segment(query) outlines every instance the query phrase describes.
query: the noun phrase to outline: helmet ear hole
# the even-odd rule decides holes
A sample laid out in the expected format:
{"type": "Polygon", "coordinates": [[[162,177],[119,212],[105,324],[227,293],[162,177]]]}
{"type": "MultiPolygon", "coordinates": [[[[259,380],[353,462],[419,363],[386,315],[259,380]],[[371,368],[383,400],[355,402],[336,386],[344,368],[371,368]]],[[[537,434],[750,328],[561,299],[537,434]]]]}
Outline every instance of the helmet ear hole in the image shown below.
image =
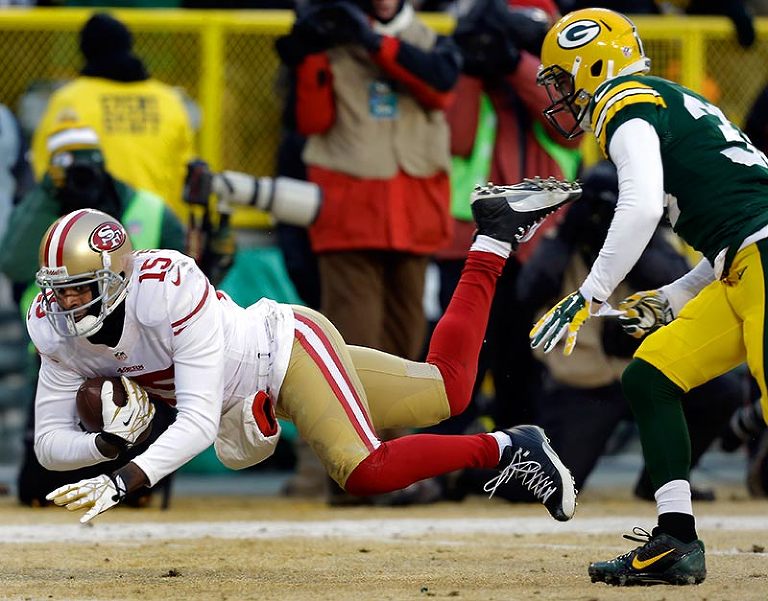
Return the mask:
{"type": "Polygon", "coordinates": [[[590,71],[592,77],[597,78],[601,75],[603,68],[603,61],[604,60],[600,59],[592,64],[590,71]]]}

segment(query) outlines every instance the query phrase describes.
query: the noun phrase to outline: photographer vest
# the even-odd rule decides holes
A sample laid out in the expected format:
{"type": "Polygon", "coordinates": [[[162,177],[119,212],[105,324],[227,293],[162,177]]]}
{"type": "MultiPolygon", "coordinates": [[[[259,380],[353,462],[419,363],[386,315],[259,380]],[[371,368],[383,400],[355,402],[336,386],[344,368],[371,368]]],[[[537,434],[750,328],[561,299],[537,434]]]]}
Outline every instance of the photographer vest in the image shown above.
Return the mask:
{"type": "MultiPolygon", "coordinates": [[[[449,130],[443,111],[425,109],[407,90],[404,83],[392,80],[360,45],[347,45],[327,50],[332,72],[336,114],[335,122],[327,132],[310,136],[303,154],[304,162],[365,179],[384,179],[393,177],[401,170],[414,177],[427,177],[450,169],[449,130]]],[[[425,50],[433,48],[437,34],[415,19],[398,35],[401,40],[425,50]]]]}

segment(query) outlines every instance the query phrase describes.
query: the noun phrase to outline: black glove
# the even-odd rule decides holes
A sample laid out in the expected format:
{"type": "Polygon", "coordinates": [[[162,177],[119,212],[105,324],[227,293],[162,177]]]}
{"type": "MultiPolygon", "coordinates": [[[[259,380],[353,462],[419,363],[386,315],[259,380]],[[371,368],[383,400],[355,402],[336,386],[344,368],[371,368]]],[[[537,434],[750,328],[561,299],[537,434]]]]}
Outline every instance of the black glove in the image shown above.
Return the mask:
{"type": "Polygon", "coordinates": [[[361,45],[371,52],[377,52],[381,43],[381,36],[373,31],[369,17],[356,5],[349,2],[341,1],[324,5],[321,14],[325,19],[328,30],[328,35],[338,44],[352,43],[361,45]]]}
{"type": "Polygon", "coordinates": [[[343,25],[338,15],[339,11],[337,2],[310,5],[307,9],[297,12],[297,17],[289,34],[278,38],[275,42],[275,48],[283,63],[290,67],[298,65],[307,55],[322,52],[341,43],[347,43],[351,41],[349,33],[340,28],[339,24],[343,25]]]}

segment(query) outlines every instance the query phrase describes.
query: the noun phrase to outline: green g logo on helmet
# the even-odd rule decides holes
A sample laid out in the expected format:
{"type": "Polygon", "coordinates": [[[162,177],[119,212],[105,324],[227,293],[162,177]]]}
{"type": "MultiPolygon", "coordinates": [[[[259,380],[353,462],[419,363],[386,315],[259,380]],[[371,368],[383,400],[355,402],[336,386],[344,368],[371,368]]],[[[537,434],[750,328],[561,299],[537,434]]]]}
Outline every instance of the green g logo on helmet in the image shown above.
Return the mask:
{"type": "Polygon", "coordinates": [[[567,49],[574,49],[586,45],[600,34],[601,28],[600,24],[592,20],[585,19],[573,22],[557,34],[557,42],[560,47],[567,49]]]}

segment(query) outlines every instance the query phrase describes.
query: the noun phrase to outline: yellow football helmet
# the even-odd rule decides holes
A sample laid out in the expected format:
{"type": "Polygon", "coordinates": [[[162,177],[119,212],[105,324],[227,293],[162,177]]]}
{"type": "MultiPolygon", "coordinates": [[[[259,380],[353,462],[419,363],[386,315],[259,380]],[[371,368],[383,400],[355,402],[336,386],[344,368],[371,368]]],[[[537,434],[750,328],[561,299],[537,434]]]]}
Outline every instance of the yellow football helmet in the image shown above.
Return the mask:
{"type": "Polygon", "coordinates": [[[47,317],[57,332],[64,337],[90,336],[100,329],[104,320],[123,300],[127,293],[129,257],[133,250],[131,242],[125,229],[117,220],[105,213],[91,209],[83,209],[65,215],[52,224],[42,239],[40,247],[40,268],[36,275],[36,281],[43,293],[43,307],[47,317]],[[74,287],[90,287],[92,299],[84,305],[67,310],[56,301],[62,297],[63,289],[74,287]]]}
{"type": "Polygon", "coordinates": [[[608,9],[593,8],[575,11],[564,16],[549,30],[542,45],[541,64],[537,79],[538,84],[545,86],[552,104],[543,111],[547,119],[565,138],[573,138],[588,128],[588,110],[589,102],[599,85],[610,78],[635,73],[646,73],[650,68],[650,60],[645,56],[642,43],[631,20],[624,15],[608,9]]]}

